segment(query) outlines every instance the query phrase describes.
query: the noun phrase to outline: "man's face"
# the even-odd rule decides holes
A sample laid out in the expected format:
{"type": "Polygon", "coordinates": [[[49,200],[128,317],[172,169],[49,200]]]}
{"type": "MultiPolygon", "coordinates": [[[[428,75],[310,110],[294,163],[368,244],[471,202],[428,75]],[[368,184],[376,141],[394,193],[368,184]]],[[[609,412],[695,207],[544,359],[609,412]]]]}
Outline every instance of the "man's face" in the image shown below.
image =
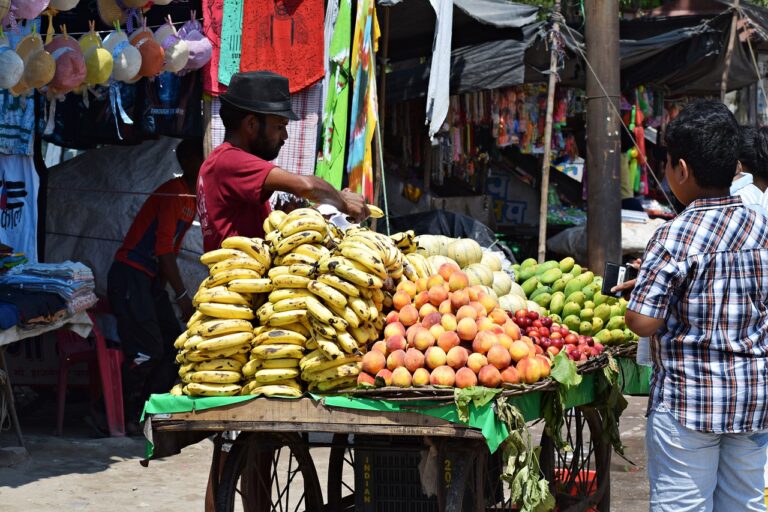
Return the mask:
{"type": "Polygon", "coordinates": [[[265,160],[269,161],[273,160],[277,157],[282,146],[288,138],[287,129],[288,119],[280,116],[272,115],[264,115],[263,117],[259,116],[250,116],[248,122],[253,123],[250,132],[252,137],[250,142],[251,153],[265,160]]]}

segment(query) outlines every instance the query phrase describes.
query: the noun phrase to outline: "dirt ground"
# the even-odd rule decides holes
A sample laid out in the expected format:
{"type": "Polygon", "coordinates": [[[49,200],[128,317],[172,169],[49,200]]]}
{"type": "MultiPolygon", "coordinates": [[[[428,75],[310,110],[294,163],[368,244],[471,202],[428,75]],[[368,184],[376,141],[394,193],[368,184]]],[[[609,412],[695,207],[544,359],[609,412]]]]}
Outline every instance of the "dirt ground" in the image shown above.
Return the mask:
{"type": "MultiPolygon", "coordinates": [[[[70,407],[65,424],[65,437],[52,436],[54,415],[50,404],[23,409],[22,420],[29,457],[21,461],[14,461],[12,451],[0,449],[0,512],[54,511],[104,511],[115,512],[141,510],[161,512],[180,511],[202,511],[205,486],[213,443],[208,440],[184,449],[181,454],[162,460],[153,461],[145,468],[139,464],[145,449],[144,441],[139,438],[92,438],[89,430],[82,422],[82,416],[87,414],[87,407],[70,407]]],[[[611,467],[611,509],[623,512],[647,512],[648,485],[645,474],[644,439],[645,420],[643,416],[646,398],[629,398],[630,406],[622,417],[621,431],[627,457],[634,462],[635,466],[614,455],[611,467]]],[[[327,476],[327,450],[312,451],[320,480],[325,483],[327,476]]],[[[0,448],[8,448],[16,443],[11,431],[0,432],[0,448]]]]}

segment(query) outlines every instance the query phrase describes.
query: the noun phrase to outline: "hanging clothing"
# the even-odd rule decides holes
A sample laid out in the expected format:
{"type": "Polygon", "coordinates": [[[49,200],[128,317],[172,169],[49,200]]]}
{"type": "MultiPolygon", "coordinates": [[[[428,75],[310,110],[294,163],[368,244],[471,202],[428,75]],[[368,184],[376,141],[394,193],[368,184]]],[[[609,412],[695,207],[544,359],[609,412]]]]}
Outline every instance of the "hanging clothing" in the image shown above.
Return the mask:
{"type": "Polygon", "coordinates": [[[350,189],[361,194],[370,202],[374,202],[373,192],[372,149],[371,145],[378,119],[378,112],[375,70],[375,54],[377,50],[380,32],[373,0],[358,0],[351,64],[351,75],[354,79],[351,121],[353,128],[350,138],[350,146],[347,167],[350,189]]]}
{"type": "Polygon", "coordinates": [[[220,114],[221,100],[217,97],[213,97],[211,103],[211,131],[212,149],[214,149],[223,143],[224,140],[225,130],[220,114]]]}
{"type": "Polygon", "coordinates": [[[289,172],[300,175],[310,176],[314,174],[317,151],[318,120],[321,107],[321,98],[322,84],[319,83],[291,95],[292,110],[300,119],[289,121],[287,126],[288,138],[280,151],[279,155],[272,163],[289,172]]]}
{"type": "Polygon", "coordinates": [[[224,0],[222,19],[221,40],[221,45],[218,68],[218,81],[227,87],[233,74],[237,73],[240,68],[240,57],[242,34],[243,4],[243,0],[224,0]]]}
{"type": "Polygon", "coordinates": [[[34,109],[34,100],[32,96],[26,98],[22,97],[14,97],[8,90],[0,89],[0,153],[7,155],[32,155],[33,151],[34,109]]]}
{"type": "Polygon", "coordinates": [[[328,52],[328,65],[330,76],[329,84],[325,93],[325,101],[323,109],[322,154],[317,163],[316,175],[324,179],[336,188],[340,190],[343,180],[344,158],[346,147],[350,84],[350,49],[349,44],[351,33],[351,0],[341,0],[335,25],[328,52]]]}
{"type": "Polygon", "coordinates": [[[449,94],[451,63],[451,46],[453,7],[453,0],[429,0],[437,16],[433,46],[433,50],[426,105],[426,120],[429,127],[429,134],[431,138],[439,131],[446,118],[449,107],[449,94]]]}
{"type": "Polygon", "coordinates": [[[220,55],[221,49],[221,38],[223,15],[224,0],[203,0],[203,9],[204,35],[211,41],[212,47],[212,57],[210,61],[203,69],[203,85],[205,92],[216,95],[221,94],[226,91],[226,87],[220,84],[218,80],[220,55]]]}
{"type": "Polygon", "coordinates": [[[299,91],[321,80],[324,75],[323,51],[324,13],[324,0],[244,0],[243,10],[242,33],[250,36],[242,40],[240,71],[268,70],[283,75],[289,79],[289,88],[291,93],[299,91]]]}
{"type": "Polygon", "coordinates": [[[38,259],[37,250],[37,202],[39,187],[39,179],[31,156],[5,155],[0,155],[0,242],[13,248],[14,252],[21,252],[25,254],[29,262],[37,263],[38,259]]]}
{"type": "Polygon", "coordinates": [[[323,81],[323,85],[322,98],[326,97],[328,88],[331,78],[330,52],[330,48],[333,38],[334,30],[339,13],[339,0],[328,0],[326,8],[324,27],[324,69],[325,75],[323,81]]]}

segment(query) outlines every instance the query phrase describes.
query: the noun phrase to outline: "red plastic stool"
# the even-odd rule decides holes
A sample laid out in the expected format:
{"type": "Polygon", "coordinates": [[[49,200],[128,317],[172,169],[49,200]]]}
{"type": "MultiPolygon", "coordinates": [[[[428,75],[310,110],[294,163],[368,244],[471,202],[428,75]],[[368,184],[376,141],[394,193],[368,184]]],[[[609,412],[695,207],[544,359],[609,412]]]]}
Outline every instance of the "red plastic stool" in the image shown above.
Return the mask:
{"type": "Polygon", "coordinates": [[[68,373],[73,365],[85,362],[89,368],[89,376],[92,402],[98,397],[99,383],[104,401],[108,428],[111,436],[118,437],[125,435],[122,392],[121,365],[124,357],[120,350],[107,347],[106,342],[97,325],[93,313],[87,313],[93,324],[91,335],[86,339],[69,330],[59,329],[57,333],[57,348],[60,360],[58,383],[57,422],[57,434],[62,435],[68,373]]]}

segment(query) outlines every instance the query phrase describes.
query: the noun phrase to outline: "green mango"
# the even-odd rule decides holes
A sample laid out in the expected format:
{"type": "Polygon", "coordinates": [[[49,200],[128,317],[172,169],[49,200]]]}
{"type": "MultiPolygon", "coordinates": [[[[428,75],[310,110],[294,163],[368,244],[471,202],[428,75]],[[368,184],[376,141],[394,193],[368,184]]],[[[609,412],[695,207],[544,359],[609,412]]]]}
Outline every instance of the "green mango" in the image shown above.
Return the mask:
{"type": "Polygon", "coordinates": [[[567,284],[570,281],[576,277],[574,275],[569,273],[564,273],[566,274],[563,274],[561,279],[567,284]]]}
{"type": "Polygon", "coordinates": [[[567,257],[562,259],[559,263],[559,268],[561,272],[566,273],[570,272],[573,268],[575,264],[575,259],[571,257],[567,257]]]}
{"type": "Polygon", "coordinates": [[[579,316],[582,321],[591,321],[594,316],[594,311],[591,309],[583,308],[585,309],[582,309],[579,316]]]}
{"type": "Polygon", "coordinates": [[[567,282],[565,287],[563,291],[567,297],[574,293],[581,290],[583,287],[579,281],[579,278],[575,278],[567,282]]]}
{"type": "Polygon", "coordinates": [[[589,336],[592,334],[593,330],[592,323],[589,321],[581,321],[578,331],[580,335],[589,336]]]}
{"type": "Polygon", "coordinates": [[[615,317],[619,316],[623,317],[624,314],[621,309],[621,305],[615,304],[611,306],[611,312],[610,317],[615,317]]]}
{"type": "Polygon", "coordinates": [[[639,339],[639,335],[638,337],[634,332],[627,328],[625,328],[624,331],[624,340],[627,341],[635,341],[639,339]]]}
{"type": "Polygon", "coordinates": [[[623,316],[615,316],[610,318],[606,325],[606,328],[612,331],[618,329],[622,329],[622,330],[626,327],[625,320],[623,316]]]}
{"type": "Polygon", "coordinates": [[[540,274],[540,281],[545,284],[550,285],[562,277],[562,273],[559,268],[554,268],[544,272],[544,273],[540,274]]]}
{"type": "Polygon", "coordinates": [[[606,329],[602,329],[602,330],[593,335],[593,338],[599,342],[604,345],[610,345],[612,340],[611,331],[606,329]]]}
{"type": "Polygon", "coordinates": [[[573,315],[578,317],[580,315],[581,307],[578,303],[571,302],[571,303],[566,302],[562,309],[562,316],[567,317],[573,315]]]}
{"type": "Polygon", "coordinates": [[[570,315],[563,318],[563,322],[569,329],[573,331],[578,332],[581,324],[581,321],[578,316],[574,315],[570,315]]]}
{"type": "Polygon", "coordinates": [[[625,341],[624,330],[622,329],[612,329],[614,330],[610,330],[611,340],[612,344],[620,344],[624,342],[625,341]]]}
{"type": "Polygon", "coordinates": [[[550,295],[551,291],[550,287],[546,286],[539,286],[537,289],[532,292],[528,298],[529,300],[533,300],[540,295],[545,294],[545,293],[550,295]]]}
{"type": "Polygon", "coordinates": [[[593,332],[597,332],[603,329],[604,325],[604,321],[599,317],[595,316],[592,319],[592,324],[593,332]]]}
{"type": "Polygon", "coordinates": [[[550,319],[552,319],[553,323],[563,324],[562,323],[562,319],[558,314],[554,314],[554,313],[549,315],[550,319]]]}
{"type": "Polygon", "coordinates": [[[558,263],[555,261],[547,261],[541,264],[536,267],[536,275],[540,276],[546,272],[553,269],[558,268],[558,263]]]}
{"type": "Polygon", "coordinates": [[[593,283],[588,285],[582,289],[582,290],[587,298],[587,300],[593,300],[595,294],[600,291],[601,287],[596,285],[593,281],[593,283]]]}
{"type": "Polygon", "coordinates": [[[574,276],[579,276],[582,272],[582,268],[580,265],[576,264],[575,264],[569,273],[573,275],[574,276]]]}
{"type": "Polygon", "coordinates": [[[611,307],[606,304],[599,304],[595,309],[595,317],[600,318],[602,322],[606,322],[609,320],[611,312],[611,307]]]}
{"type": "Polygon", "coordinates": [[[524,282],[531,278],[535,275],[535,267],[521,267],[519,274],[519,282],[524,282]]]}
{"type": "Polygon", "coordinates": [[[550,293],[546,292],[538,295],[532,299],[535,302],[544,308],[548,309],[549,307],[552,296],[550,293]]]}
{"type": "Polygon", "coordinates": [[[538,278],[534,276],[524,281],[521,287],[523,291],[527,297],[531,295],[536,289],[539,283],[538,278]]]}
{"type": "Polygon", "coordinates": [[[537,260],[533,258],[527,258],[527,259],[523,261],[520,265],[521,269],[529,268],[529,267],[538,265],[537,264],[537,260]]]}
{"type": "Polygon", "coordinates": [[[568,295],[566,299],[566,303],[577,303],[581,307],[583,307],[585,300],[585,295],[581,291],[577,291],[569,295],[568,295]]]}
{"type": "Polygon", "coordinates": [[[599,291],[594,294],[593,301],[595,302],[596,306],[599,306],[607,302],[608,296],[604,295],[599,291]]]}
{"type": "Polygon", "coordinates": [[[592,282],[598,286],[598,290],[602,289],[603,284],[603,280],[602,276],[595,276],[592,282]]]}
{"type": "Polygon", "coordinates": [[[590,300],[586,300],[584,304],[584,308],[589,309],[594,309],[595,307],[595,306],[594,302],[590,300]]]}
{"type": "Polygon", "coordinates": [[[561,276],[561,278],[554,282],[551,287],[554,293],[555,292],[559,292],[564,290],[566,283],[566,282],[561,276]]]}
{"type": "Polygon", "coordinates": [[[510,268],[512,268],[515,280],[515,282],[520,283],[520,266],[519,264],[515,264],[510,268]]]}
{"type": "Polygon", "coordinates": [[[555,314],[559,314],[562,312],[565,302],[565,296],[563,292],[559,291],[555,291],[552,295],[549,308],[551,313],[555,314]]]}
{"type": "Polygon", "coordinates": [[[621,309],[621,314],[624,315],[626,314],[627,307],[629,302],[622,298],[622,299],[619,300],[619,305],[621,309]]]}

